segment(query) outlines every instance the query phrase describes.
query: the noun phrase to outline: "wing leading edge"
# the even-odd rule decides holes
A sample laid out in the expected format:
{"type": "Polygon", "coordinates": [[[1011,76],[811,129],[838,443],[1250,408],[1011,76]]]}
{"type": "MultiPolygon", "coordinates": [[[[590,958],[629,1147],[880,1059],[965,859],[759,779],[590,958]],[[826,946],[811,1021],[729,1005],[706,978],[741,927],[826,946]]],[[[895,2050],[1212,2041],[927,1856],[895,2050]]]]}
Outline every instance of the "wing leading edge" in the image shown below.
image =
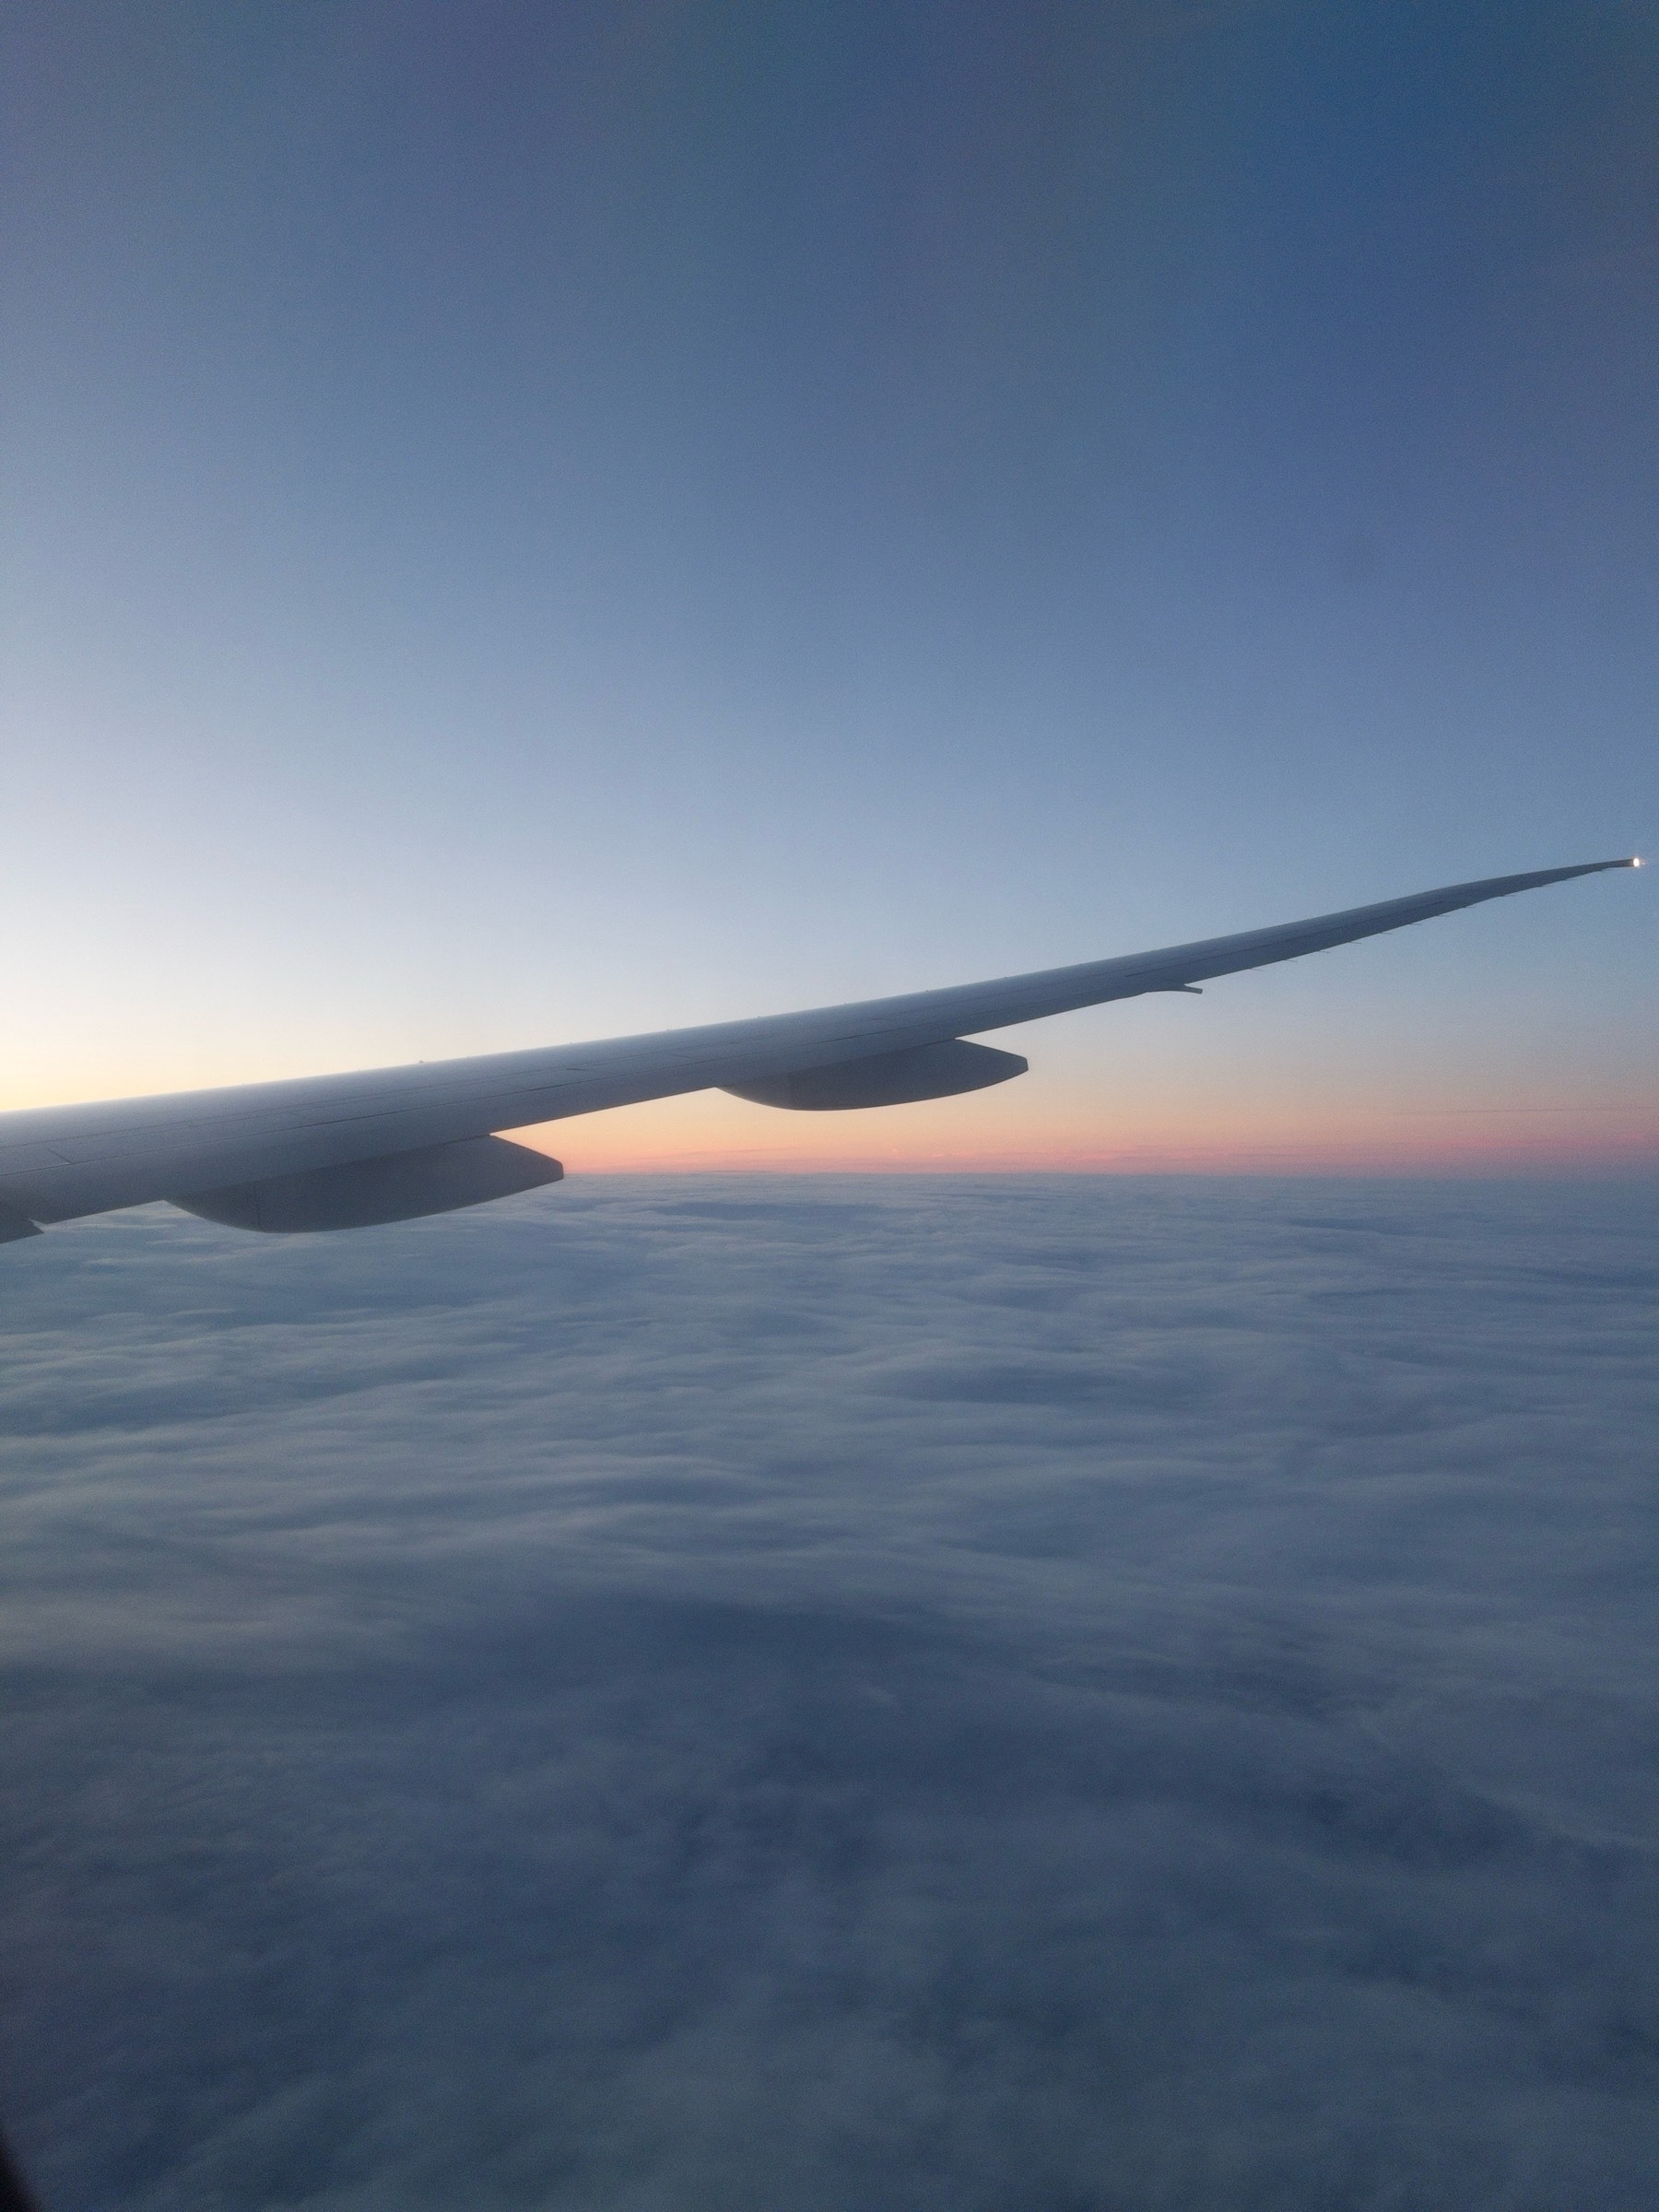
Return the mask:
{"type": "Polygon", "coordinates": [[[773,1104],[823,1108],[887,1103],[973,1088],[1022,1072],[1017,1056],[971,1047],[940,1051],[981,1032],[1147,993],[1189,990],[1207,980],[1287,960],[1529,889],[1641,863],[1623,859],[1474,881],[1281,925],[1114,959],[862,1003],[630,1038],[199,1092],[0,1114],[0,1241],[34,1234],[37,1225],[163,1198],[249,1228],[353,1226],[477,1202],[543,1179],[477,1143],[500,1133],[665,1096],[719,1087],[773,1104]],[[277,1178],[284,1187],[262,1199],[258,1192],[277,1178]],[[434,1203],[418,1203],[429,1173],[434,1203]]]}

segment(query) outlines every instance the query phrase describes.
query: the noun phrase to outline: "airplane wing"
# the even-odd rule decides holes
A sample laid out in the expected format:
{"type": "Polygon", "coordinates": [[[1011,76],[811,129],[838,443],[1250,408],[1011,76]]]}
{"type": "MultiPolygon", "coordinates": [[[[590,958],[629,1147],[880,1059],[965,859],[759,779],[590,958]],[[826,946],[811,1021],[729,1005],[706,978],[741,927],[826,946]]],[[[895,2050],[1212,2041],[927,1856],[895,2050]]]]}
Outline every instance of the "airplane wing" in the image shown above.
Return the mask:
{"type": "Polygon", "coordinates": [[[1616,860],[1470,882],[1266,929],[1003,979],[837,1006],[636,1037],[245,1087],[0,1113],[0,1241],[34,1234],[41,1224],[161,1199],[232,1226],[279,1231],[360,1226],[446,1210],[557,1180],[559,1163],[494,1134],[665,1096],[718,1087],[769,1105],[830,1111],[954,1095],[1025,1072],[1023,1058],[965,1041],[976,1034],[1115,999],[1196,988],[1203,981],[1289,959],[1518,892],[1640,862],[1616,860]]]}

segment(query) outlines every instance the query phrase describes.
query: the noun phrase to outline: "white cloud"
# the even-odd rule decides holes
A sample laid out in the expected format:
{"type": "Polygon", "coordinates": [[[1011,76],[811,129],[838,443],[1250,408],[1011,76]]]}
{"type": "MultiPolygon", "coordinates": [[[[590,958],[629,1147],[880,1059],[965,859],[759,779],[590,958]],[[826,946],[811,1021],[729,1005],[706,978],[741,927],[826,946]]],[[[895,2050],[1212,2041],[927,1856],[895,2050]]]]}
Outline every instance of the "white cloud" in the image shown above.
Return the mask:
{"type": "Polygon", "coordinates": [[[383,1233],[271,1243],[156,1212],[53,1232],[1,1269],[4,1559],[5,2108],[51,2207],[626,2206],[1626,2206],[1659,2184],[1653,1475],[1654,1192],[1647,1187],[881,1181],[602,1182],[383,1233]]]}

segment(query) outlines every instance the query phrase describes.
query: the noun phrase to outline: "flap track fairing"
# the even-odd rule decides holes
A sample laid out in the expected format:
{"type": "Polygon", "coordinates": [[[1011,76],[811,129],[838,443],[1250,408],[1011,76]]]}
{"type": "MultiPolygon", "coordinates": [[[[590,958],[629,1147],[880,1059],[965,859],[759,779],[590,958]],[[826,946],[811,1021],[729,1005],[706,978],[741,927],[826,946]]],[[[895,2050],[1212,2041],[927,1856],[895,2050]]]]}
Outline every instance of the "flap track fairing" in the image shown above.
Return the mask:
{"type": "Polygon", "coordinates": [[[724,1086],[730,1094],[753,1102],[794,1110],[830,1111],[887,1106],[951,1096],[992,1086],[1027,1072],[1030,1064],[1019,1055],[958,1039],[804,1069],[747,1083],[724,1086]]]}
{"type": "Polygon", "coordinates": [[[224,1226],[271,1233],[296,1233],[373,1226],[444,1212],[510,1195],[559,1180],[564,1172],[559,1160],[497,1136],[485,1136],[173,1197],[172,1205],[224,1226]]]}

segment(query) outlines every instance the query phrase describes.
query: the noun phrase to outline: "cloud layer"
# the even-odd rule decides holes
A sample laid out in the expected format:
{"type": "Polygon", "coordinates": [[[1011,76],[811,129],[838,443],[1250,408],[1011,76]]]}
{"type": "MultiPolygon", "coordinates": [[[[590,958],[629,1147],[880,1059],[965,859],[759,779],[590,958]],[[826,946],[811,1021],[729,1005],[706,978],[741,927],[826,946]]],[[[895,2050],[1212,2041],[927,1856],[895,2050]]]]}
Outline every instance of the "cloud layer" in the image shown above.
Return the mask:
{"type": "Polygon", "coordinates": [[[1659,2193],[1658,1815],[1653,1187],[880,1179],[603,1182],[383,1233],[273,1244],[155,1211],[62,1230],[6,1256],[4,1431],[4,2108],[51,2212],[104,2206],[799,2207],[1624,2206],[1659,2193]]]}

